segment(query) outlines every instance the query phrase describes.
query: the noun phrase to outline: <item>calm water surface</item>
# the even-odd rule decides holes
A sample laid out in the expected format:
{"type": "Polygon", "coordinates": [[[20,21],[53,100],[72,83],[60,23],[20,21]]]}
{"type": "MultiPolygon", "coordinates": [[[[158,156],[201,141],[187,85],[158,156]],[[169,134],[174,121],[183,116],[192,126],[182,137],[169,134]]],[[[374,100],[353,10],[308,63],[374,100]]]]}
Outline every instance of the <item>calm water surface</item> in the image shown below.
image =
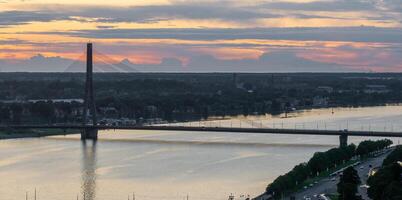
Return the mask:
{"type": "MultiPolygon", "coordinates": [[[[68,200],[83,199],[84,194],[86,200],[125,200],[134,193],[137,200],[157,199],[176,200],[185,199],[188,194],[190,199],[226,199],[230,193],[253,196],[263,192],[267,184],[278,176],[290,170],[294,165],[307,160],[317,151],[324,151],[338,145],[338,138],[331,136],[306,136],[194,132],[136,131],[105,131],[100,133],[100,139],[95,143],[89,141],[85,143],[81,142],[78,135],[66,137],[62,136],[43,138],[7,140],[0,141],[0,200],[24,200],[27,191],[29,199],[33,199],[33,195],[36,187],[38,200],[68,200]]],[[[269,127],[285,127],[333,129],[344,128],[360,130],[382,130],[395,131],[402,130],[402,106],[381,107],[350,109],[335,109],[333,115],[330,108],[299,113],[290,118],[255,117],[241,120],[248,122],[248,126],[256,126],[253,121],[259,121],[260,126],[269,127]]],[[[363,139],[351,137],[350,142],[357,142],[363,139]]],[[[232,127],[236,122],[222,121],[218,123],[230,123],[232,127]]]]}

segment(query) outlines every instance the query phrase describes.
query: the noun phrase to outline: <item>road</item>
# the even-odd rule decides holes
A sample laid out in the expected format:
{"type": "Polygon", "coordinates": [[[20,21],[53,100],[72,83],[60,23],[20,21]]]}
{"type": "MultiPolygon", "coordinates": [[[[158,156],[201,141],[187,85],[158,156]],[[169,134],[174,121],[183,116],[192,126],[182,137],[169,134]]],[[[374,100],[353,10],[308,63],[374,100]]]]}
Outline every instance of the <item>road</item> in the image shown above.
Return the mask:
{"type": "Polygon", "coordinates": [[[386,152],[379,156],[369,160],[355,167],[356,171],[357,170],[362,183],[360,187],[358,189],[359,194],[361,195],[364,200],[370,200],[370,199],[367,195],[367,190],[366,183],[368,178],[368,174],[370,170],[370,169],[375,168],[381,167],[382,165],[383,160],[391,153],[394,148],[392,148],[385,151],[386,152]]]}
{"type": "MultiPolygon", "coordinates": [[[[319,197],[315,197],[314,195],[336,193],[337,187],[336,185],[339,181],[339,176],[331,177],[325,178],[321,180],[317,183],[310,187],[304,190],[300,191],[293,195],[296,197],[296,200],[303,200],[307,197],[313,200],[319,199],[319,197]]],[[[384,153],[376,157],[369,159],[354,167],[357,170],[362,182],[361,186],[357,189],[364,200],[371,200],[367,195],[367,187],[365,187],[368,176],[367,176],[370,170],[370,165],[372,168],[381,167],[382,163],[385,158],[392,150],[389,150],[384,153]]],[[[285,198],[290,200],[290,197],[285,198]]]]}

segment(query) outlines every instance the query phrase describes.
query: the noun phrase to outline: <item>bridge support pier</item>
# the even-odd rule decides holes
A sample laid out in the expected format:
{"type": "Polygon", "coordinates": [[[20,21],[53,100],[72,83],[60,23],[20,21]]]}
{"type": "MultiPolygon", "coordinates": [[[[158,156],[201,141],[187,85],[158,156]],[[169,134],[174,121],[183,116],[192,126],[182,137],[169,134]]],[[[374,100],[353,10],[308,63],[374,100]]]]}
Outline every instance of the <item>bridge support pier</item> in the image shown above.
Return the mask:
{"type": "Polygon", "coordinates": [[[347,134],[343,134],[339,136],[340,146],[339,146],[340,148],[347,147],[348,143],[348,136],[347,134]]]}
{"type": "Polygon", "coordinates": [[[81,140],[85,140],[89,139],[93,140],[97,140],[98,136],[98,129],[94,128],[86,128],[81,131],[81,140]]]}

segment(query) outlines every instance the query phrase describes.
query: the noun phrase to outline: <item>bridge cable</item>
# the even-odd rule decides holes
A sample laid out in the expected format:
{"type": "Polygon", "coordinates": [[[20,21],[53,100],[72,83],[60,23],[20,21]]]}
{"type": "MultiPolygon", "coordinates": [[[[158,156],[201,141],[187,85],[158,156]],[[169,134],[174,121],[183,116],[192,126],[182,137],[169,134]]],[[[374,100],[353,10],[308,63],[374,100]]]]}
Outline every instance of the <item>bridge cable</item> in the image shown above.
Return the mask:
{"type": "Polygon", "coordinates": [[[74,59],[74,61],[65,68],[64,72],[81,72],[85,71],[85,61],[86,53],[82,53],[76,58],[78,59],[74,59]]]}
{"type": "Polygon", "coordinates": [[[97,58],[102,60],[112,66],[117,67],[115,68],[121,69],[118,71],[129,72],[139,72],[138,70],[133,67],[126,64],[122,62],[117,61],[109,56],[106,55],[97,51],[94,51],[97,58]]]}

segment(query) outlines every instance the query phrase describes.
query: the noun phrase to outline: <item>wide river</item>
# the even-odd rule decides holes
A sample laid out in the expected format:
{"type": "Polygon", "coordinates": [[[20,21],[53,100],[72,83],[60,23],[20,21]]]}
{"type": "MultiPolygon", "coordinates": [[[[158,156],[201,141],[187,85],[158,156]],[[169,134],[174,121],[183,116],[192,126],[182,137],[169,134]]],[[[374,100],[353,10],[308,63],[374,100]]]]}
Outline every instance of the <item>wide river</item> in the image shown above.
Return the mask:
{"type": "MultiPolygon", "coordinates": [[[[317,151],[324,151],[338,145],[338,136],[314,136],[228,133],[148,131],[102,131],[96,144],[90,141],[81,142],[78,135],[23,139],[0,140],[0,200],[24,200],[28,194],[28,200],[33,200],[35,188],[37,193],[37,200],[74,200],[78,199],[95,200],[119,200],[132,199],[133,192],[137,200],[157,199],[162,200],[176,200],[191,199],[226,200],[231,193],[235,194],[238,200],[242,194],[254,196],[264,191],[267,184],[280,175],[288,171],[298,163],[306,161],[317,151]]],[[[245,126],[287,128],[304,128],[402,131],[402,106],[383,106],[385,107],[320,109],[290,114],[288,118],[265,116],[244,118],[186,124],[196,126],[245,126]]],[[[357,142],[366,138],[349,137],[349,142],[357,142]]],[[[394,139],[395,144],[400,141],[394,139]]]]}

